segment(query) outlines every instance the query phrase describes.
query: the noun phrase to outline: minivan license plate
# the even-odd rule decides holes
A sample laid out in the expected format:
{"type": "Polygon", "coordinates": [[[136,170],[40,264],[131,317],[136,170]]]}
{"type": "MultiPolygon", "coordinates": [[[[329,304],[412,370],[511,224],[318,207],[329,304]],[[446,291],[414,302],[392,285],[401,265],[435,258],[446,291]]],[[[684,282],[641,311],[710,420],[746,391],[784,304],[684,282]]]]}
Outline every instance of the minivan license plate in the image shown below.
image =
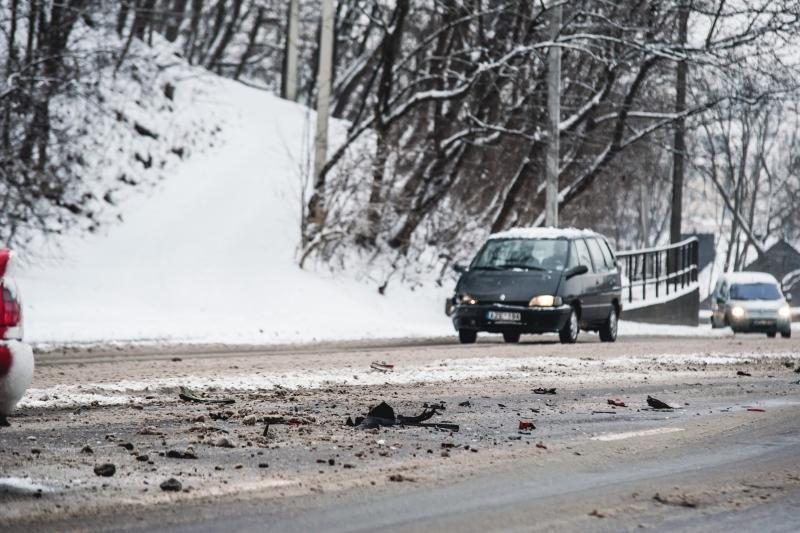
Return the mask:
{"type": "Polygon", "coordinates": [[[510,322],[517,322],[521,321],[521,313],[517,312],[511,312],[489,311],[487,314],[487,320],[510,322]]]}

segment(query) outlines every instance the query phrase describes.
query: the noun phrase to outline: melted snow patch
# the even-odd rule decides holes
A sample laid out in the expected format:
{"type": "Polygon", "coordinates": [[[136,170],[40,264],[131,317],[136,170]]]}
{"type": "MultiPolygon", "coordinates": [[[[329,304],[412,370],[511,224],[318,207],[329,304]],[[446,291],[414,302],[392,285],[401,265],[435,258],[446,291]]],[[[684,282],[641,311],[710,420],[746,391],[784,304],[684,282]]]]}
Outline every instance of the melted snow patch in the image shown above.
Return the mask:
{"type": "Polygon", "coordinates": [[[646,430],[599,435],[600,436],[591,437],[590,440],[605,441],[616,441],[639,437],[644,437],[669,433],[684,431],[684,428],[676,428],[664,427],[662,428],[657,428],[646,430]]]}
{"type": "Polygon", "coordinates": [[[55,488],[38,483],[29,478],[7,477],[2,477],[0,480],[0,494],[29,495],[34,495],[55,492],[55,488]]]}

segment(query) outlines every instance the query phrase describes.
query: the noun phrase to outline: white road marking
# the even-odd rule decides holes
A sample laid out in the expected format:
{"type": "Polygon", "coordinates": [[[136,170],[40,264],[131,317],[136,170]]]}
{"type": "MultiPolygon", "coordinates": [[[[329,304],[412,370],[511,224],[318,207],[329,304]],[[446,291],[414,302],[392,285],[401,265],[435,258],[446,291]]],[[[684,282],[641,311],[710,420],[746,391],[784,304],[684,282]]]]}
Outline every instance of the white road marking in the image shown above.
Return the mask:
{"type": "Polygon", "coordinates": [[[661,428],[657,428],[653,429],[627,432],[607,434],[591,437],[590,440],[607,441],[615,441],[628,439],[638,437],[643,437],[669,433],[684,431],[684,428],[670,427],[665,427],[661,428]]]}

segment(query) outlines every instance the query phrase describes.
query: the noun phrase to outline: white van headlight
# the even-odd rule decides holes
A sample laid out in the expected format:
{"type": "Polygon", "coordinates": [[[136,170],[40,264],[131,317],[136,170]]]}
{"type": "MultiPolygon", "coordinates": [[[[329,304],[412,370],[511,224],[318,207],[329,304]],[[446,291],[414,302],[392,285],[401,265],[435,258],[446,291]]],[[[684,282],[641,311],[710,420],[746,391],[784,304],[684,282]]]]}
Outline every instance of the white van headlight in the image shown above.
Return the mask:
{"type": "Polygon", "coordinates": [[[745,315],[745,311],[742,307],[738,306],[736,306],[731,309],[731,316],[736,319],[740,319],[744,317],[745,315]]]}
{"type": "Polygon", "coordinates": [[[791,317],[791,311],[789,306],[782,306],[778,311],[778,316],[781,318],[786,319],[790,319],[791,317]]]}

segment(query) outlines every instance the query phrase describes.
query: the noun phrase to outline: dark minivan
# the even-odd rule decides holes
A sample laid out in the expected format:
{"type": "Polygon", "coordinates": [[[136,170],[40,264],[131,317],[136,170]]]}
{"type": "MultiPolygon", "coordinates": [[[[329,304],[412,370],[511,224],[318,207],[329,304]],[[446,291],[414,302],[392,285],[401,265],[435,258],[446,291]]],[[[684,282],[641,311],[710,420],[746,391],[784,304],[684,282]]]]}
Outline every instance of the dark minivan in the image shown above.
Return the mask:
{"type": "Polygon", "coordinates": [[[448,308],[461,343],[475,343],[478,332],[502,333],[505,342],[518,343],[521,334],[557,332],[562,343],[576,343],[580,329],[599,332],[602,342],[616,341],[618,320],[621,310],[621,280],[617,262],[609,243],[602,235],[587,230],[544,228],[518,228],[491,235],[468,267],[456,265],[456,270],[462,273],[448,308]]]}

